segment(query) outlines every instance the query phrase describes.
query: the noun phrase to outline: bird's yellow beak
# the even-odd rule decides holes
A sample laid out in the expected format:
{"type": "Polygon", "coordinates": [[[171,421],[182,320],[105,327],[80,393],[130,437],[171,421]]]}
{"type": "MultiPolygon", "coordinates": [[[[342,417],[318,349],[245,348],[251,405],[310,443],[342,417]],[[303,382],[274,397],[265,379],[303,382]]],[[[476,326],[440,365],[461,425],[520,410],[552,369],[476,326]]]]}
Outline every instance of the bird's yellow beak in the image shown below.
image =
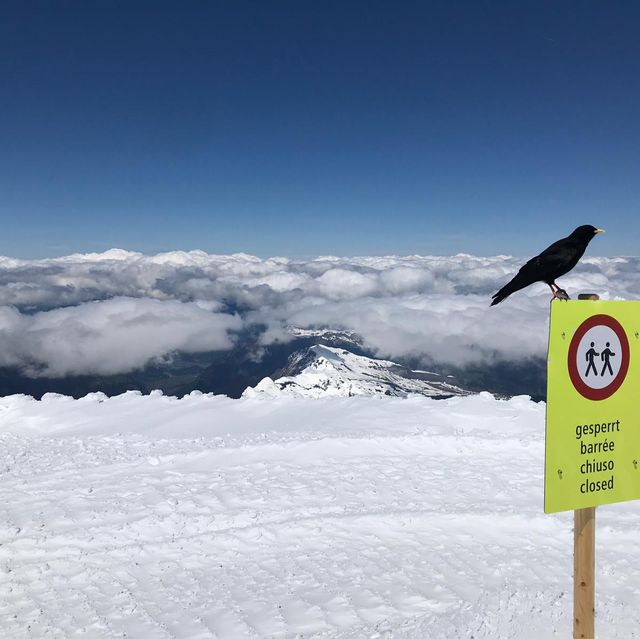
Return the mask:
{"type": "Polygon", "coordinates": [[[605,233],[605,230],[603,229],[596,229],[594,233],[596,234],[605,233]]]}

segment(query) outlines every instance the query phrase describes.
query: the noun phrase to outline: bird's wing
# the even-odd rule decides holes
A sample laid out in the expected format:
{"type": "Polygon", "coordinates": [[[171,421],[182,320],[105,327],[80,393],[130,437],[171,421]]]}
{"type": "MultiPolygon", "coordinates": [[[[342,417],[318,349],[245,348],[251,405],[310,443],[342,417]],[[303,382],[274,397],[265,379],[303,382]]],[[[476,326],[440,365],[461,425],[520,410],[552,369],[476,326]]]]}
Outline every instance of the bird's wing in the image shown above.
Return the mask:
{"type": "Polygon", "coordinates": [[[554,243],[537,256],[531,259],[521,268],[521,272],[524,271],[531,277],[535,277],[534,281],[553,281],[573,268],[584,251],[566,238],[565,238],[554,243]]]}

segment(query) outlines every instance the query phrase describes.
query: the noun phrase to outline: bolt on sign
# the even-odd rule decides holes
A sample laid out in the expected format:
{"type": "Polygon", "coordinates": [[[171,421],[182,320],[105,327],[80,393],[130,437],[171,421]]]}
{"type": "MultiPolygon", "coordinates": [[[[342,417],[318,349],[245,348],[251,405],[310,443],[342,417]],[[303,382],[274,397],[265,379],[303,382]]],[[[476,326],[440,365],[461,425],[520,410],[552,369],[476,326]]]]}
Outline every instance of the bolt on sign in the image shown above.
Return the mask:
{"type": "Polygon", "coordinates": [[[590,507],[640,498],[640,411],[637,406],[640,395],[640,301],[554,301],[551,305],[550,333],[548,359],[547,407],[545,453],[545,512],[549,513],[590,507]]]}

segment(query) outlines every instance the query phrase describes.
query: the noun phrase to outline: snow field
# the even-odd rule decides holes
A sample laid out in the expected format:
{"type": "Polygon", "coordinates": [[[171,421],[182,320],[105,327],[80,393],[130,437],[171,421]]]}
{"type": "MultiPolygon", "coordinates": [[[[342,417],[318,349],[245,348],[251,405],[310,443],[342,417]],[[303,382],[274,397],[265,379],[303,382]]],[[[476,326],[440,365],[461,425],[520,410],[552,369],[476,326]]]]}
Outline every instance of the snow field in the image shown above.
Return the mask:
{"type": "MultiPolygon", "coordinates": [[[[544,406],[522,397],[502,402],[486,394],[438,401],[425,398],[231,399],[194,393],[182,399],[129,393],[109,399],[98,393],[79,400],[48,394],[41,402],[22,396],[0,398],[0,633],[4,637],[253,638],[528,638],[571,636],[572,514],[543,515],[544,406]]],[[[637,503],[599,508],[597,536],[597,629],[599,637],[638,637],[640,587],[637,503]]]]}

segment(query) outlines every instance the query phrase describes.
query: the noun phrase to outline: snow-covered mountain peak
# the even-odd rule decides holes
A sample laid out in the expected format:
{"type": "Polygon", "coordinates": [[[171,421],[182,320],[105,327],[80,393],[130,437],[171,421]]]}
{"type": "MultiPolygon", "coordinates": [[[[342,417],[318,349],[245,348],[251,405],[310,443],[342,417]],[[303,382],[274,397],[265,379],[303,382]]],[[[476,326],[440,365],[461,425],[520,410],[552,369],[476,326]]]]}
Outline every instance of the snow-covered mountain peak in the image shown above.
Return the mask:
{"type": "Polygon", "coordinates": [[[375,359],[352,353],[344,349],[320,345],[316,345],[291,354],[286,366],[275,379],[265,378],[254,387],[247,388],[242,395],[246,397],[258,395],[274,396],[289,395],[312,397],[334,396],[379,395],[404,396],[416,394],[440,398],[468,394],[468,392],[447,382],[439,374],[413,371],[391,361],[375,359]]]}

